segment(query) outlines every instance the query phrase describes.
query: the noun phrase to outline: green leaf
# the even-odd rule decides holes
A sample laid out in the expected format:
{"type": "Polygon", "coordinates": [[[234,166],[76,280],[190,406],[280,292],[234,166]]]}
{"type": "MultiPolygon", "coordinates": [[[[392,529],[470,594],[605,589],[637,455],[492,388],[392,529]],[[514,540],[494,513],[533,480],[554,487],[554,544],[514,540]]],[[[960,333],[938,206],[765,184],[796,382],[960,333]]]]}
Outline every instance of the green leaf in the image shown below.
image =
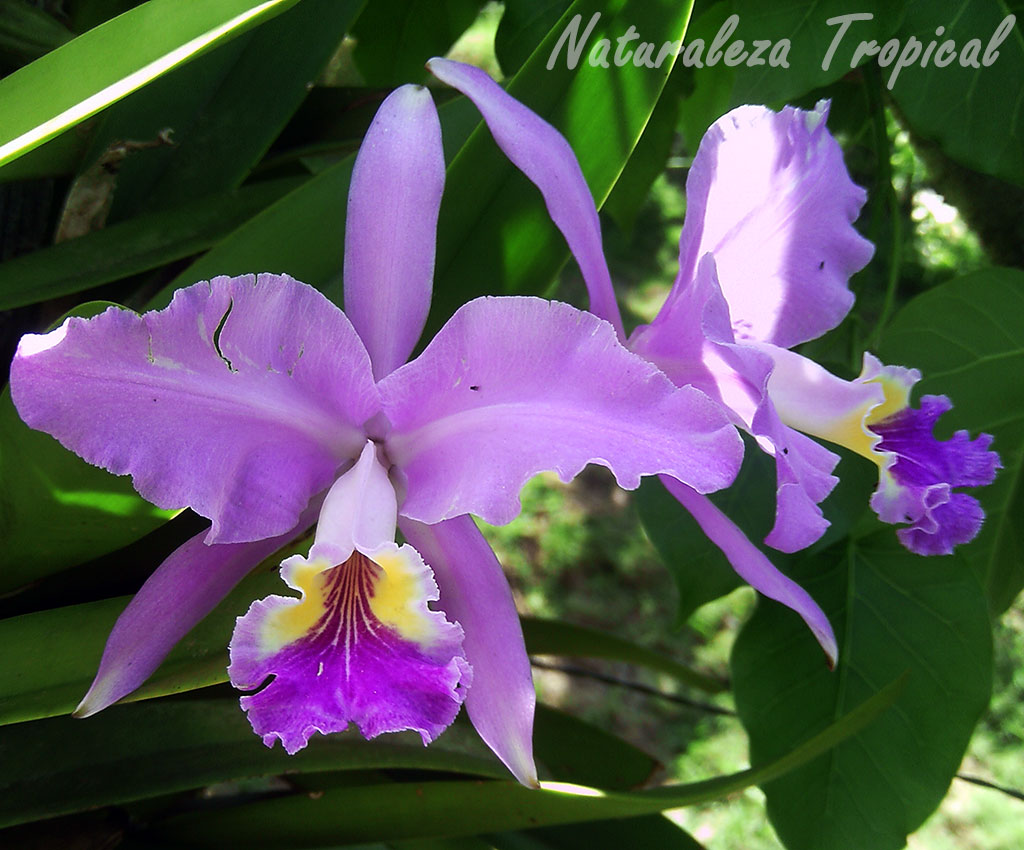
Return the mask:
{"type": "Polygon", "coordinates": [[[0,265],[0,309],[8,309],[76,293],[198,253],[208,248],[302,182],[301,178],[284,178],[194,200],[166,210],[137,217],[8,261],[0,265]]]}
{"type": "Polygon", "coordinates": [[[538,705],[534,731],[534,747],[541,776],[584,785],[621,790],[637,788],[648,782],[660,765],[656,759],[616,735],[573,716],[544,705],[538,705]]]}
{"type": "Polygon", "coordinates": [[[0,783],[0,827],[78,811],[101,805],[121,804],[226,781],[282,774],[400,768],[466,773],[487,777],[503,777],[507,772],[468,728],[452,728],[427,749],[413,732],[367,742],[355,732],[315,737],[301,753],[289,757],[281,747],[267,748],[253,732],[236,699],[203,699],[199,700],[166,700],[111,708],[89,719],[56,718],[0,730],[0,758],[5,766],[0,783]]]}
{"type": "Polygon", "coordinates": [[[305,0],[271,21],[169,73],[110,108],[98,123],[87,162],[98,160],[112,143],[155,138],[164,128],[171,128],[173,144],[127,157],[120,166],[110,221],[122,220],[143,211],[163,209],[240,186],[295,113],[362,6],[364,0],[305,0]]]}
{"type": "Polygon", "coordinates": [[[517,833],[505,833],[489,837],[497,850],[621,850],[625,848],[657,848],[661,850],[702,850],[701,845],[680,827],[662,815],[649,815],[644,817],[579,823],[566,826],[549,827],[517,833]]]}
{"type": "Polygon", "coordinates": [[[390,88],[406,83],[420,83],[429,75],[424,64],[433,56],[444,55],[459,37],[473,22],[483,4],[478,0],[376,0],[368,5],[357,21],[353,33],[357,41],[352,55],[367,84],[373,87],[390,88]]]}
{"type": "MultiPolygon", "coordinates": [[[[890,91],[910,127],[924,138],[937,142],[948,156],[968,166],[1024,186],[1024,94],[1018,82],[1024,75],[1024,43],[1019,20],[1010,30],[987,66],[982,64],[991,39],[1011,11],[1002,0],[968,3],[957,0],[909,3],[904,21],[896,36],[904,47],[913,36],[927,49],[929,44],[950,39],[956,44],[957,60],[945,67],[912,65],[901,71],[890,91]],[[960,66],[972,40],[977,40],[977,67],[960,66]],[[934,35],[938,26],[946,28],[941,38],[934,35]]],[[[892,66],[882,72],[887,84],[894,74],[892,66]]]]}
{"type": "Polygon", "coordinates": [[[999,453],[1004,467],[992,485],[975,491],[988,516],[977,539],[960,551],[984,582],[993,614],[1004,612],[1024,586],[1024,531],[1020,519],[1024,514],[1024,360],[1024,273],[1018,270],[993,268],[962,276],[914,298],[901,309],[883,335],[880,355],[885,361],[920,368],[924,375],[919,392],[948,395],[955,406],[938,425],[944,433],[961,428],[994,435],[993,449],[999,453]]]}
{"type": "Polygon", "coordinates": [[[725,691],[728,685],[719,679],[689,668],[672,659],[626,640],[607,633],[557,621],[523,617],[522,622],[527,651],[532,654],[571,656],[609,659],[643,666],[672,677],[679,683],[713,693],[725,691]]]}
{"type": "Polygon", "coordinates": [[[466,835],[644,815],[714,799],[785,773],[834,746],[845,737],[856,733],[892,703],[900,688],[898,681],[780,759],[739,773],[686,785],[670,786],[638,792],[600,791],[583,786],[555,786],[536,791],[511,782],[448,781],[395,783],[328,790],[315,800],[303,795],[239,805],[219,811],[200,811],[172,818],[154,825],[162,839],[197,847],[250,846],[267,848],[332,846],[363,841],[466,835]]]}
{"type": "Polygon", "coordinates": [[[528,59],[537,46],[557,23],[570,5],[571,0],[506,0],[495,38],[495,53],[504,74],[513,75],[528,59]]]}
{"type": "Polygon", "coordinates": [[[986,706],[991,683],[992,653],[989,620],[982,587],[959,556],[924,558],[905,551],[888,528],[869,537],[795,562],[793,576],[820,602],[838,633],[840,656],[837,671],[830,672],[799,618],[784,608],[761,604],[735,643],[732,665],[736,704],[751,741],[751,758],[756,762],[778,757],[811,729],[822,728],[895,677],[906,673],[906,685],[892,710],[824,756],[764,786],[770,819],[788,850],[828,847],[832,850],[897,850],[941,801],[959,765],[977,719],[986,706]]]}
{"type": "MultiPolygon", "coordinates": [[[[85,694],[96,673],[108,634],[131,597],[117,597],[0,620],[0,645],[4,656],[0,668],[0,725],[69,714],[85,694]]],[[[127,703],[227,682],[227,648],[237,617],[243,615],[252,601],[284,590],[276,569],[282,557],[302,547],[297,542],[269,558],[248,576],[202,621],[185,636],[143,686],[124,699],[127,703]]]]}
{"type": "Polygon", "coordinates": [[[712,7],[696,22],[688,35],[682,59],[692,70],[699,89],[722,90],[720,78],[731,79],[731,91],[721,111],[746,103],[783,103],[840,79],[851,70],[851,60],[859,42],[873,39],[882,45],[900,23],[903,3],[897,6],[877,0],[858,4],[853,9],[843,0],[815,0],[805,3],[767,4],[753,0],[733,0],[712,7]],[[838,24],[826,24],[829,19],[854,13],[873,14],[872,20],[855,21],[837,45],[827,67],[823,67],[839,28],[838,24]],[[731,68],[724,59],[729,44],[742,40],[745,59],[731,68]],[[754,59],[755,41],[770,42],[759,57],[763,64],[748,65],[754,59]],[[703,67],[697,66],[687,50],[695,50],[698,37],[703,43],[700,58],[703,67]],[[772,63],[772,51],[782,51],[787,40],[789,45],[786,57],[788,67],[780,65],[781,55],[772,63]],[[731,32],[727,21],[732,14],[739,18],[731,32]],[[718,51],[711,50],[718,39],[718,51]]]}
{"type": "Polygon", "coordinates": [[[214,45],[234,37],[292,6],[298,0],[210,0],[189,4],[186,10],[178,0],[152,0],[82,35],[0,81],[0,111],[5,117],[0,133],[0,166],[18,157],[214,45]]]}
{"type": "MultiPolygon", "coordinates": [[[[0,535],[5,543],[0,549],[0,592],[12,590],[27,583],[123,547],[163,524],[174,512],[160,510],[137,496],[128,477],[117,477],[86,463],[46,434],[31,429],[19,419],[7,385],[0,394],[0,535]]],[[[68,315],[91,316],[110,306],[104,302],[94,302],[75,309],[68,315]]]]}
{"type": "Polygon", "coordinates": [[[31,61],[73,38],[73,33],[44,11],[21,0],[0,0],[0,54],[9,55],[20,61],[31,61]]]}

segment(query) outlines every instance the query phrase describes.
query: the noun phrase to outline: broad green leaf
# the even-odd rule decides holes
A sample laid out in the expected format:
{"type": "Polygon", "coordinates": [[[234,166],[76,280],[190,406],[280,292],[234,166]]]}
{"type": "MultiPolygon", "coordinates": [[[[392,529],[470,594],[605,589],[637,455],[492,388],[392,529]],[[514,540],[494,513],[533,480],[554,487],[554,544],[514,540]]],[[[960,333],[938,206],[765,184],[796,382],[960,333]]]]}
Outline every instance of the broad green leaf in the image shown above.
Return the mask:
{"type": "Polygon", "coordinates": [[[977,539],[959,551],[977,572],[986,587],[992,613],[1003,613],[1024,586],[1024,453],[1024,307],[1024,273],[1012,269],[994,268],[962,276],[914,298],[901,309],[883,335],[880,356],[886,361],[919,368],[924,375],[919,392],[947,395],[955,406],[938,424],[943,434],[960,428],[994,435],[993,449],[999,453],[1003,466],[992,485],[975,491],[988,516],[977,539]]]}
{"type": "Polygon", "coordinates": [[[976,721],[987,705],[991,681],[992,653],[988,614],[981,585],[962,557],[923,558],[902,549],[889,528],[868,537],[795,562],[793,574],[822,605],[838,635],[840,656],[837,671],[829,672],[798,617],[781,607],[761,604],[736,641],[731,664],[737,708],[750,737],[752,759],[757,763],[784,754],[810,729],[823,728],[896,676],[906,674],[906,686],[890,712],[822,757],[781,778],[763,785],[771,821],[788,850],[864,850],[897,850],[941,801],[960,763],[976,721]]]}
{"type": "Polygon", "coordinates": [[[298,0],[206,0],[183,7],[179,0],[152,0],[82,35],[0,81],[0,111],[5,119],[0,131],[0,166],[18,157],[218,43],[234,37],[292,6],[298,0]]]}
{"type": "Polygon", "coordinates": [[[226,781],[279,774],[400,768],[466,773],[486,777],[503,777],[507,771],[464,724],[452,728],[427,749],[415,733],[385,736],[368,743],[356,732],[314,737],[303,751],[289,757],[280,746],[269,748],[254,734],[236,698],[220,699],[168,700],[114,707],[86,720],[59,718],[0,729],[0,759],[5,766],[0,783],[0,827],[106,805],[121,804],[226,781]]]}
{"type": "Polygon", "coordinates": [[[691,669],[670,658],[611,634],[558,621],[524,617],[522,623],[528,653],[610,659],[639,665],[670,676],[680,683],[712,693],[719,693],[726,689],[726,683],[714,677],[691,669]]]}
{"type": "Polygon", "coordinates": [[[357,42],[352,56],[368,86],[390,88],[403,84],[423,82],[428,75],[424,63],[433,56],[444,55],[464,31],[473,23],[483,3],[479,0],[376,0],[368,5],[357,21],[353,33],[357,42]]]}
{"type": "MultiPolygon", "coordinates": [[[[1008,20],[1011,10],[1002,0],[967,3],[957,0],[908,3],[905,20],[896,35],[905,49],[914,36],[925,51],[931,43],[953,40],[957,58],[946,67],[912,65],[901,71],[890,89],[904,119],[916,133],[939,144],[948,156],[970,167],[1024,186],[1024,92],[1018,82],[1024,77],[1024,37],[1021,32],[1021,21],[1008,20]],[[996,46],[996,33],[1005,22],[1012,28],[1001,30],[1006,39],[996,46]],[[945,30],[941,38],[934,35],[940,25],[945,30]],[[970,66],[972,49],[977,66],[970,66]],[[970,65],[962,67],[965,57],[970,65]]],[[[894,67],[881,70],[887,86],[892,78],[894,67]]]]}
{"type": "Polygon", "coordinates": [[[119,221],[142,212],[168,208],[202,196],[237,188],[260,160],[299,107],[362,6],[363,0],[304,0],[271,21],[169,73],[111,107],[98,122],[87,164],[101,157],[110,144],[126,140],[154,139],[164,128],[172,128],[173,146],[163,146],[127,157],[120,167],[110,220],[119,221]]]}
{"type": "Polygon", "coordinates": [[[644,817],[579,823],[490,836],[493,846],[499,850],[622,850],[626,848],[657,848],[661,850],[702,850],[701,845],[680,827],[661,815],[649,815],[644,817]]]}
{"type": "MultiPolygon", "coordinates": [[[[7,385],[0,394],[0,539],[0,592],[11,590],[37,579],[113,551],[133,542],[167,521],[174,513],[160,510],[139,497],[127,476],[117,477],[86,463],[46,434],[31,429],[19,419],[7,385]]],[[[107,303],[95,302],[78,307],[68,315],[91,316],[108,307],[107,303]]]]}
{"type": "Polygon", "coordinates": [[[463,781],[415,782],[343,788],[327,792],[313,800],[304,794],[236,806],[219,811],[200,811],[172,818],[154,825],[163,840],[197,847],[258,846],[267,848],[334,846],[364,841],[468,835],[613,818],[637,817],[717,798],[780,775],[827,751],[847,736],[855,734],[892,703],[902,683],[896,682],[781,758],[742,772],[691,784],[664,787],[638,792],[602,791],[585,786],[550,785],[543,790],[530,789],[512,782],[463,781]]]}
{"type": "Polygon", "coordinates": [[[216,195],[206,196],[163,211],[137,217],[8,261],[0,265],[0,309],[9,309],[87,290],[203,251],[301,183],[301,178],[283,178],[216,195]]]}

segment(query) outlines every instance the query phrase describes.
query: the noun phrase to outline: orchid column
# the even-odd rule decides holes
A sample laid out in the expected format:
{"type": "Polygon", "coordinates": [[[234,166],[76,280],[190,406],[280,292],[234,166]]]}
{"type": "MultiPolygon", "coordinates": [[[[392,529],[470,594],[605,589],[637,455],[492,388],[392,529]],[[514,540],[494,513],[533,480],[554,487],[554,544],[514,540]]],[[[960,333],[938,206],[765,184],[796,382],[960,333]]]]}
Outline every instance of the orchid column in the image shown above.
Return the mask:
{"type": "Polygon", "coordinates": [[[363,143],[353,172],[345,237],[345,314],[314,289],[279,273],[217,278],[178,291],[167,309],[139,316],[115,307],[89,320],[72,318],[50,334],[25,336],[12,366],[12,395],[22,418],[88,460],[117,474],[130,474],[140,494],[163,508],[189,506],[212,521],[210,531],[183,544],[149,579],[114,626],[95,681],[76,713],[94,714],[140,686],[168,652],[255,564],[318,523],[311,549],[284,560],[281,577],[302,597],[276,596],[255,603],[238,622],[231,646],[230,679],[244,690],[271,683],[242,701],[255,730],[269,746],[277,740],[294,753],[313,735],[358,726],[365,736],[413,728],[428,743],[453,720],[463,700],[480,735],[522,783],[536,783],[531,743],[534,693],[519,622],[500,566],[469,514],[500,524],[515,518],[521,486],[538,471],[554,470],[567,482],[589,462],[605,464],[623,487],[636,488],[642,475],[662,474],[704,493],[729,485],[741,462],[742,444],[721,408],[698,388],[678,388],[651,363],[623,348],[609,324],[576,308],[535,298],[482,298],[461,307],[415,360],[405,364],[422,331],[431,299],[435,233],[444,175],[439,119],[427,90],[406,85],[384,101],[363,143]],[[395,544],[396,524],[410,543],[395,544]]]}

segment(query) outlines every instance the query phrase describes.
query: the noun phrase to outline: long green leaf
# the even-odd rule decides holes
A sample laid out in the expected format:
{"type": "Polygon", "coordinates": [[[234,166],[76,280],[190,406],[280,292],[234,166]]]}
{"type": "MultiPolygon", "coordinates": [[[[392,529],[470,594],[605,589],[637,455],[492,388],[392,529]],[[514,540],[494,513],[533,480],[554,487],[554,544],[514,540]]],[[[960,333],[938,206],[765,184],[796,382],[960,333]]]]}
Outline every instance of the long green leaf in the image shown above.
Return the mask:
{"type": "Polygon", "coordinates": [[[0,309],[9,309],[87,290],[204,251],[301,183],[302,178],[283,178],[181,204],[167,210],[140,216],[14,259],[0,265],[0,309]]]}
{"type": "Polygon", "coordinates": [[[780,775],[821,754],[866,726],[895,699],[903,683],[897,680],[783,757],[739,773],[685,785],[663,787],[640,792],[606,792],[584,786],[549,786],[542,790],[529,789],[512,782],[416,782],[365,786],[328,791],[320,797],[295,796],[176,817],[153,826],[163,839],[199,847],[243,846],[260,848],[337,846],[365,841],[422,837],[466,835],[612,818],[635,817],[715,799],[780,775]]]}
{"type": "Polygon", "coordinates": [[[718,693],[727,689],[726,683],[712,676],[693,670],[666,656],[611,634],[558,621],[524,617],[522,623],[528,652],[532,654],[544,654],[608,659],[632,663],[666,674],[682,684],[712,693],[718,693]]]}
{"type": "Polygon", "coordinates": [[[4,115],[0,131],[0,166],[14,159],[214,45],[226,41],[294,5],[297,0],[206,0],[184,3],[179,0],[152,0],[82,35],[0,81],[0,114],[4,115]]]}

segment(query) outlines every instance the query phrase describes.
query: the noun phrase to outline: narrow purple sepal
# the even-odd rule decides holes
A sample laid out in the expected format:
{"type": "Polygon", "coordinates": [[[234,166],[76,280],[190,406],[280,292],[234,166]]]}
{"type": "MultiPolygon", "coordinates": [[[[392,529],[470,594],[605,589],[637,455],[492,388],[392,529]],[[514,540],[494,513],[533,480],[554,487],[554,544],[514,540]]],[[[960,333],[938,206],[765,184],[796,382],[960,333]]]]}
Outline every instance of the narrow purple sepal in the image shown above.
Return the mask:
{"type": "Polygon", "coordinates": [[[314,523],[319,505],[318,499],[302,516],[295,528],[280,536],[254,542],[234,544],[205,544],[205,532],[190,539],[171,554],[141,587],[117,620],[107,640],[97,674],[89,690],[75,711],[76,717],[86,717],[96,713],[137,689],[157,668],[174,646],[217,605],[248,572],[314,523]]]}
{"type": "Polygon", "coordinates": [[[507,156],[540,190],[552,220],[563,234],[580,268],[590,296],[590,311],[611,323],[620,339],[624,339],[623,327],[609,271],[603,253],[599,219],[595,203],[573,150],[558,130],[508,94],[483,71],[472,66],[446,59],[433,58],[426,65],[436,77],[469,97],[480,111],[498,145],[507,156]]]}
{"type": "Polygon", "coordinates": [[[867,195],[849,179],[839,146],[826,129],[827,103],[821,102],[813,112],[786,107],[779,114],[760,106],[741,106],[716,121],[703,138],[687,177],[687,214],[680,241],[680,272],[666,308],[694,277],[699,260],[708,252],[713,253],[738,340],[751,339],[788,347],[816,337],[836,326],[851,308],[854,299],[847,280],[871,258],[874,247],[852,228],[867,195]]]}
{"type": "Polygon", "coordinates": [[[449,617],[463,625],[466,657],[473,669],[473,681],[466,699],[466,708],[471,721],[481,737],[523,785],[536,787],[538,783],[532,748],[532,735],[536,700],[530,662],[527,655],[519,619],[508,583],[494,553],[469,516],[462,516],[429,526],[401,517],[398,523],[403,533],[432,567],[440,589],[440,604],[449,617]]]}
{"type": "Polygon", "coordinates": [[[430,93],[420,86],[405,85],[397,89],[381,104],[359,150],[352,175],[347,211],[344,256],[344,301],[346,313],[365,344],[372,360],[374,377],[379,379],[406,361],[422,332],[431,300],[437,223],[445,176],[440,124],[430,93]]]}
{"type": "Polygon", "coordinates": [[[906,408],[885,419],[867,426],[882,439],[873,447],[876,452],[890,456],[882,473],[880,484],[871,501],[872,507],[884,522],[911,524],[897,532],[900,540],[910,550],[923,555],[950,554],[956,545],[968,542],[976,536],[984,520],[984,511],[973,496],[954,491],[955,487],[974,487],[990,484],[1001,465],[998,455],[989,449],[993,437],[984,433],[972,440],[967,430],[957,431],[949,440],[941,441],[932,436],[936,421],[953,406],[946,396],[927,395],[922,397],[920,409],[906,408]]]}
{"type": "Polygon", "coordinates": [[[723,553],[739,576],[763,595],[780,602],[796,612],[806,623],[825,652],[830,667],[834,667],[838,657],[838,648],[834,633],[827,617],[810,595],[796,583],[781,573],[735,524],[706,497],[670,478],[661,475],[662,482],[669,491],[692,515],[706,535],[723,553]]]}
{"type": "Polygon", "coordinates": [[[677,388],[653,364],[621,347],[610,324],[565,304],[526,297],[479,298],[460,308],[417,359],[392,373],[379,384],[386,414],[394,427],[388,438],[388,455],[404,474],[408,492],[400,514],[428,524],[469,512],[497,525],[510,521],[520,511],[518,493],[531,475],[551,469],[567,482],[592,461],[610,468],[623,488],[634,489],[642,476],[665,472],[706,493],[730,484],[742,458],[742,442],[718,405],[694,387],[677,388]]]}
{"type": "Polygon", "coordinates": [[[221,277],[177,291],[167,309],[140,315],[114,308],[88,320],[72,318],[48,335],[23,337],[11,369],[12,397],[22,417],[31,427],[48,432],[87,461],[117,474],[132,474],[134,486],[144,498],[167,510],[189,506],[212,521],[208,543],[238,543],[276,536],[292,528],[312,496],[330,485],[340,463],[358,454],[365,441],[361,425],[380,408],[365,349],[346,317],[318,291],[285,275],[260,274],[233,278],[221,277]]]}

